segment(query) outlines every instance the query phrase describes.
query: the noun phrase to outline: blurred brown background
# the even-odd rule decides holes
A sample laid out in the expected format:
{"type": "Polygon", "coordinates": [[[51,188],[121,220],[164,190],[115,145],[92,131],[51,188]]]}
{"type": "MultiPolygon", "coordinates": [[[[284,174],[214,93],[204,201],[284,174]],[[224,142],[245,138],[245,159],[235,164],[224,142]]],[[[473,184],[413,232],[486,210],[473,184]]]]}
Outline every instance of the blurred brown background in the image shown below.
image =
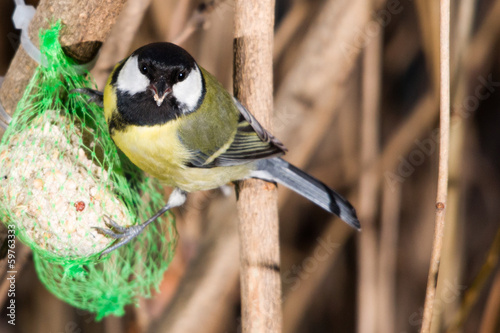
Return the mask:
{"type": "MultiPolygon", "coordinates": [[[[291,151],[285,158],[303,168],[350,199],[356,207],[364,231],[357,233],[300,196],[280,188],[280,222],[284,323],[285,332],[419,332],[434,229],[438,142],[439,32],[439,0],[407,0],[276,0],[276,25],[274,61],[275,101],[274,132],[291,151]]],[[[450,176],[445,245],[443,249],[432,332],[500,332],[500,271],[497,266],[500,249],[500,112],[500,53],[500,0],[464,0],[451,2],[452,110],[450,176]]],[[[227,197],[220,190],[190,194],[187,204],[176,213],[180,238],[176,256],[161,286],[161,292],[151,300],[141,301],[140,307],[128,307],[126,316],[95,322],[91,314],[73,308],[49,294],[38,280],[30,259],[16,278],[17,326],[8,326],[4,310],[0,322],[0,332],[240,332],[237,213],[233,188],[227,197]]],[[[233,24],[234,6],[231,0],[129,0],[93,72],[100,89],[113,65],[136,48],[152,41],[174,41],[186,48],[202,66],[215,75],[228,90],[232,90],[233,24]]],[[[0,75],[4,75],[16,49],[19,33],[12,25],[13,0],[0,0],[0,75]]]]}

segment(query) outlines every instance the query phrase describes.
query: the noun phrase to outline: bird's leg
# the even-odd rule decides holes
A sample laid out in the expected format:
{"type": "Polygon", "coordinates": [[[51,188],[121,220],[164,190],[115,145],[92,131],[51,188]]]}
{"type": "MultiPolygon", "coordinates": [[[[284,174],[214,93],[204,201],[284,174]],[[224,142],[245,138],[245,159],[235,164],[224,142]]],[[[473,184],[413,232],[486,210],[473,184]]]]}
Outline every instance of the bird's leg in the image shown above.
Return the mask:
{"type": "Polygon", "coordinates": [[[169,198],[167,204],[163,207],[150,218],[143,223],[126,227],[120,226],[109,217],[105,215],[104,222],[109,229],[97,227],[92,227],[99,232],[117,240],[116,242],[100,253],[100,258],[118,248],[128,243],[142,232],[146,226],[154,221],[167,211],[171,209],[182,205],[186,200],[186,193],[176,187],[169,198]]]}
{"type": "Polygon", "coordinates": [[[8,126],[10,123],[12,119],[10,115],[6,112],[2,105],[0,103],[0,127],[1,127],[5,130],[8,126]]]}
{"type": "Polygon", "coordinates": [[[0,119],[0,128],[3,128],[1,129],[6,130],[8,126],[9,123],[8,123],[1,118],[0,119]]]}
{"type": "Polygon", "coordinates": [[[101,107],[103,107],[103,92],[96,90],[88,88],[78,88],[70,91],[70,93],[78,93],[86,95],[89,97],[88,101],[92,103],[94,103],[101,107]]]}

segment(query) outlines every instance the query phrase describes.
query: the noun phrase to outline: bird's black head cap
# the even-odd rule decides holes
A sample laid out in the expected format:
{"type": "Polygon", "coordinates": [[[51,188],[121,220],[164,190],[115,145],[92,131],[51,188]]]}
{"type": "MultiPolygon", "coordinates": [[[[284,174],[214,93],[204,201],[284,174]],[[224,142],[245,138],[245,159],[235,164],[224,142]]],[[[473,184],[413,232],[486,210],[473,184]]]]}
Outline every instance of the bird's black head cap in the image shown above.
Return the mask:
{"type": "MultiPolygon", "coordinates": [[[[151,79],[155,79],[153,78],[160,73],[165,74],[165,72],[173,72],[176,74],[180,71],[189,71],[196,66],[196,62],[192,56],[185,50],[181,47],[169,42],[157,42],[144,45],[136,50],[127,58],[123,60],[116,70],[112,79],[113,85],[116,81],[119,73],[128,58],[135,56],[137,56],[138,60],[139,70],[149,73],[142,73],[146,75],[151,79]]],[[[175,81],[179,78],[172,78],[175,81]]]]}
{"type": "Polygon", "coordinates": [[[134,55],[138,55],[140,61],[145,59],[158,62],[166,66],[173,66],[184,65],[188,67],[193,65],[194,67],[195,61],[191,55],[185,50],[181,47],[172,43],[166,42],[158,42],[156,43],[151,43],[141,47],[132,53],[134,55]],[[170,55],[166,58],[165,55],[170,55]]]}

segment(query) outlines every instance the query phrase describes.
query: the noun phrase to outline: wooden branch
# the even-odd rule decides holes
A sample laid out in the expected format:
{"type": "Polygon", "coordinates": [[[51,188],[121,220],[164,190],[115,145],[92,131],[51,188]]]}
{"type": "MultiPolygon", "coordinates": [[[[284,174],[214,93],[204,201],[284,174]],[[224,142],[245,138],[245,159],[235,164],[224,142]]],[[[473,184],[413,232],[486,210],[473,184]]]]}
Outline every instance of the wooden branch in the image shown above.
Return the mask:
{"type": "MultiPolygon", "coordinates": [[[[282,326],[280,264],[278,228],[277,190],[274,184],[258,180],[248,180],[240,183],[238,199],[241,273],[242,323],[243,332],[281,332],[282,326]]],[[[235,0],[235,34],[234,47],[235,56],[234,87],[235,95],[255,116],[265,128],[271,130],[271,115],[273,107],[273,91],[272,58],[274,15],[274,1],[235,0]]]]}
{"type": "MultiPolygon", "coordinates": [[[[29,28],[29,35],[35,46],[39,45],[38,35],[41,28],[46,29],[50,27],[51,22],[60,19],[64,25],[61,33],[60,42],[65,49],[66,53],[81,63],[86,63],[94,58],[116,20],[126,0],[109,1],[95,0],[84,1],[72,0],[41,0],[29,28]]],[[[0,89],[0,100],[8,113],[12,114],[36,68],[37,64],[26,53],[20,46],[11,63],[3,84],[0,89]]]]}
{"type": "Polygon", "coordinates": [[[444,235],[446,204],[448,189],[449,141],[450,139],[449,131],[450,123],[450,0],[441,0],[440,13],[440,120],[440,141],[439,160],[438,183],[436,203],[435,231],[434,236],[430,267],[429,271],[421,332],[426,333],[430,331],[433,312],[433,306],[435,302],[435,295],[438,278],[442,247],[444,235]]]}
{"type": "MultiPolygon", "coordinates": [[[[153,325],[149,331],[154,333],[159,327],[161,331],[174,332],[197,332],[201,330],[208,332],[218,332],[211,320],[220,322],[225,320],[219,309],[219,302],[231,307],[230,301],[221,301],[221,295],[227,295],[228,289],[236,283],[234,268],[238,266],[237,257],[230,255],[239,249],[233,247],[232,230],[227,229],[234,221],[230,204],[222,206],[218,202],[210,206],[217,210],[221,220],[225,216],[229,223],[216,233],[210,232],[203,234],[203,242],[195,259],[189,266],[175,297],[161,316],[161,322],[153,325]],[[217,255],[208,250],[208,246],[217,241],[217,255]],[[210,285],[211,293],[206,293],[205,287],[194,287],[210,285]],[[224,284],[216,283],[223,278],[224,284]],[[188,320],[197,317],[196,321],[188,320]]],[[[326,81],[333,80],[330,89],[351,89],[358,86],[356,82],[345,88],[344,79],[332,76],[331,71],[337,73],[351,70],[357,61],[351,63],[352,59],[341,55],[338,63],[332,64],[328,71],[317,71],[314,76],[304,76],[309,72],[308,66],[315,61],[329,61],[333,52],[341,52],[335,45],[335,40],[328,38],[328,34],[338,34],[342,31],[352,31],[347,28],[354,24],[362,26],[367,22],[368,17],[359,17],[359,0],[355,3],[330,0],[328,7],[312,20],[313,28],[301,44],[316,44],[313,49],[299,45],[301,51],[296,64],[289,73],[292,77],[304,77],[304,80],[297,82],[300,86],[294,85],[293,89],[301,90],[315,97],[323,95],[308,89],[309,82],[320,76],[327,76],[326,81]],[[315,50],[322,46],[328,45],[328,52],[318,54],[315,50]],[[350,19],[340,20],[343,11],[350,19]],[[302,61],[309,65],[303,65],[302,61]]],[[[317,282],[322,280],[331,267],[330,260],[316,272],[314,278],[305,281],[288,296],[284,305],[285,311],[289,311],[286,321],[287,327],[293,327],[314,299],[309,292],[317,287],[317,282]],[[304,301],[304,295],[309,296],[304,301]]],[[[329,100],[322,109],[310,109],[304,104],[299,105],[303,114],[312,113],[315,115],[303,121],[317,123],[319,116],[322,124],[331,124],[336,109],[335,104],[341,103],[342,99],[324,97],[329,100]]],[[[353,232],[348,228],[344,228],[344,223],[331,223],[324,235],[328,240],[333,239],[336,244],[343,244],[345,239],[353,232]]],[[[284,98],[277,105],[277,109],[284,110],[291,105],[295,105],[294,92],[280,89],[280,93],[292,99],[284,98]]],[[[282,127],[283,138],[292,138],[298,129],[293,127],[282,127]]],[[[296,152],[309,156],[321,139],[320,137],[309,150],[296,152]]],[[[341,37],[345,43],[352,42],[354,34],[341,37]]],[[[208,216],[206,219],[217,223],[218,217],[208,216]]],[[[279,120],[289,122],[286,114],[279,120]]],[[[354,81],[350,76],[341,74],[350,81],[354,81]]],[[[329,126],[325,126],[324,132],[328,131],[329,126]]],[[[328,258],[334,263],[334,256],[328,258]]]]}

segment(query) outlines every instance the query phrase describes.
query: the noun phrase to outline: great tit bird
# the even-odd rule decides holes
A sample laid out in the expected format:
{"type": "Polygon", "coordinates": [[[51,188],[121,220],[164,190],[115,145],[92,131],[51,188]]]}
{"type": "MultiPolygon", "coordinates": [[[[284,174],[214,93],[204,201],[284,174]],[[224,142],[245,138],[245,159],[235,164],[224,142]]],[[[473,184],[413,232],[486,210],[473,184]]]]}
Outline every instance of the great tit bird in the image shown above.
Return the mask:
{"type": "Polygon", "coordinates": [[[109,77],[103,94],[89,89],[79,89],[84,93],[91,96],[92,100],[104,106],[104,111],[110,134],[115,143],[135,165],[174,189],[165,206],[153,216],[143,223],[123,228],[110,219],[106,219],[108,228],[99,231],[119,240],[101,254],[103,255],[129,242],[148,225],[169,209],[182,205],[185,201],[187,192],[212,189],[234,181],[252,178],[283,184],[328,211],[337,215],[350,226],[359,229],[360,225],[354,208],[347,200],[321,182],[280,158],[287,151],[282,143],[262,127],[250,112],[225,90],[215,77],[199,66],[190,54],[179,46],[166,42],[149,44],[138,49],[125,59],[116,65],[109,77]]]}

